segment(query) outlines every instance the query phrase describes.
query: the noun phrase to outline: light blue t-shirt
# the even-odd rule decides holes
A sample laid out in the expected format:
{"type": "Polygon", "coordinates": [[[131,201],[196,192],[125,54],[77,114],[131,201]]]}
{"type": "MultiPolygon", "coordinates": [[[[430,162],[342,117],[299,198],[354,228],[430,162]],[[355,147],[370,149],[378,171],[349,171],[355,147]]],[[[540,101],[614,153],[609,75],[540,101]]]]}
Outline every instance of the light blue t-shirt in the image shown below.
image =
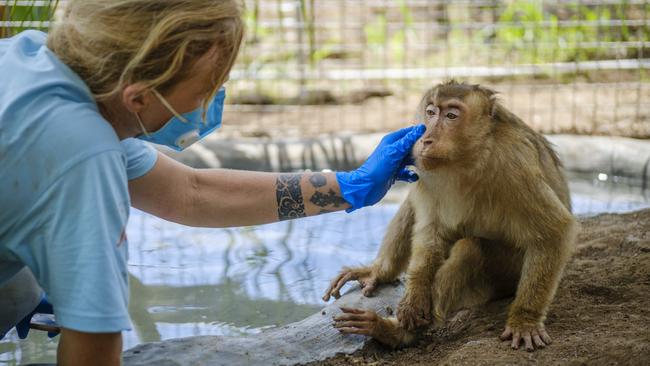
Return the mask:
{"type": "Polygon", "coordinates": [[[29,267],[54,306],[57,321],[63,327],[86,332],[114,332],[130,328],[128,309],[127,243],[125,232],[130,204],[127,181],[145,175],[156,162],[156,151],[142,141],[134,139],[120,140],[111,126],[100,114],[94,99],[85,83],[46,47],[46,34],[38,31],[26,31],[12,38],[0,40],[0,284],[8,279],[25,265],[29,267]]]}

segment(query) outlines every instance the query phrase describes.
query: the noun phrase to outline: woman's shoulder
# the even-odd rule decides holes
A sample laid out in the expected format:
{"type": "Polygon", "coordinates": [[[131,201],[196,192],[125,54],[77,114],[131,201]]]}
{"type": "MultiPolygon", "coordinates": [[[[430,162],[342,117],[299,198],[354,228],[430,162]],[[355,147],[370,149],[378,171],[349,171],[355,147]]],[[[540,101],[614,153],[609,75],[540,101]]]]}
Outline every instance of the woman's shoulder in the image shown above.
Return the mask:
{"type": "Polygon", "coordinates": [[[0,41],[0,78],[3,82],[3,88],[0,88],[0,124],[7,138],[0,142],[6,144],[19,140],[23,145],[30,144],[36,149],[43,144],[57,149],[54,154],[87,149],[96,150],[105,144],[119,149],[119,140],[109,123],[101,116],[92,94],[83,81],[69,68],[58,59],[45,45],[47,37],[44,33],[36,31],[25,31],[11,38],[0,41]]]}

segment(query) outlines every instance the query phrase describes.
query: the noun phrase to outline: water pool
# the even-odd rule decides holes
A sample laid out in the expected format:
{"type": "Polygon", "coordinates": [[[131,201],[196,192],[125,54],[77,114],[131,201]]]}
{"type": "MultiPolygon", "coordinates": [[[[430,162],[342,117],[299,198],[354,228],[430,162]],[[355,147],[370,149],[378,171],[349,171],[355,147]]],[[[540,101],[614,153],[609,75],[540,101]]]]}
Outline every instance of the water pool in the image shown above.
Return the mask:
{"type": "MultiPolygon", "coordinates": [[[[167,222],[136,210],[132,211],[128,231],[130,246],[129,266],[131,295],[130,311],[134,330],[124,333],[124,348],[130,348],[140,343],[196,335],[234,335],[259,332],[266,328],[297,321],[319,310],[323,304],[320,298],[329,281],[343,266],[368,263],[374,257],[387,224],[395,213],[406,192],[405,187],[399,186],[380,204],[351,214],[337,213],[261,226],[230,229],[191,228],[167,222]]],[[[599,174],[572,176],[570,182],[574,211],[578,215],[591,215],[604,212],[626,212],[650,206],[650,190],[621,178],[599,174]]],[[[32,332],[27,340],[22,340],[12,331],[0,343],[0,363],[13,364],[54,362],[57,341],[48,339],[42,332],[32,332]]]]}

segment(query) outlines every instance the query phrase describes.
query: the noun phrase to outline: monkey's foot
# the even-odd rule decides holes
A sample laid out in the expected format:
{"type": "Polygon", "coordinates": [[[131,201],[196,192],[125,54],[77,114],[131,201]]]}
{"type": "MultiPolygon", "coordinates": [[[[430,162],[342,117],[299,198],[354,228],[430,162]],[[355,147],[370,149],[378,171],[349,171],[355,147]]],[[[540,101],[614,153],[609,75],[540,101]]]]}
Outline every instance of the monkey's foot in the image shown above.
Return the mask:
{"type": "Polygon", "coordinates": [[[341,298],[340,290],[348,281],[357,280],[361,286],[363,295],[368,297],[371,296],[376,287],[380,283],[377,274],[369,267],[352,268],[344,267],[338,276],[331,282],[322,299],[327,302],[332,295],[335,299],[341,298]]]}
{"type": "Polygon", "coordinates": [[[446,325],[448,329],[454,332],[459,332],[468,327],[469,325],[468,320],[472,317],[472,312],[468,309],[464,309],[459,311],[451,318],[447,320],[446,325]]]}
{"type": "Polygon", "coordinates": [[[334,327],[344,334],[356,334],[368,336],[383,344],[394,348],[400,346],[408,344],[414,340],[415,335],[407,331],[400,327],[395,318],[384,318],[380,316],[373,310],[366,310],[341,307],[343,314],[334,317],[334,327]]]}
{"type": "Polygon", "coordinates": [[[516,350],[519,349],[520,342],[523,339],[526,351],[531,352],[536,349],[540,349],[552,343],[551,337],[547,333],[543,324],[539,323],[538,325],[530,326],[512,326],[506,325],[504,332],[501,334],[500,339],[503,341],[512,339],[511,348],[516,350]]]}
{"type": "Polygon", "coordinates": [[[401,327],[407,330],[413,330],[431,324],[433,317],[432,297],[430,291],[424,291],[420,290],[414,291],[407,291],[405,295],[399,303],[397,311],[397,318],[401,327]]]}

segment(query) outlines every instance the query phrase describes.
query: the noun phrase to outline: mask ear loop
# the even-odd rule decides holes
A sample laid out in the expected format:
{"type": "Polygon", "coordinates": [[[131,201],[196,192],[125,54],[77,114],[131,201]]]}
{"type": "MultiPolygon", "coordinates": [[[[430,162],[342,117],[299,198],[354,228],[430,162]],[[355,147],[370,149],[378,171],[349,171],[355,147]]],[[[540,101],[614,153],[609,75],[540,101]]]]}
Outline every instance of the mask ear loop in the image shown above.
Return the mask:
{"type": "Polygon", "coordinates": [[[174,116],[180,120],[185,123],[189,123],[189,121],[178,113],[175,110],[166,100],[157,90],[153,89],[152,90],[152,91],[158,98],[161,102],[174,116]]]}
{"type": "Polygon", "coordinates": [[[141,129],[143,133],[146,137],[150,137],[150,135],[147,131],[138,113],[136,111],[135,115],[141,129]]]}

